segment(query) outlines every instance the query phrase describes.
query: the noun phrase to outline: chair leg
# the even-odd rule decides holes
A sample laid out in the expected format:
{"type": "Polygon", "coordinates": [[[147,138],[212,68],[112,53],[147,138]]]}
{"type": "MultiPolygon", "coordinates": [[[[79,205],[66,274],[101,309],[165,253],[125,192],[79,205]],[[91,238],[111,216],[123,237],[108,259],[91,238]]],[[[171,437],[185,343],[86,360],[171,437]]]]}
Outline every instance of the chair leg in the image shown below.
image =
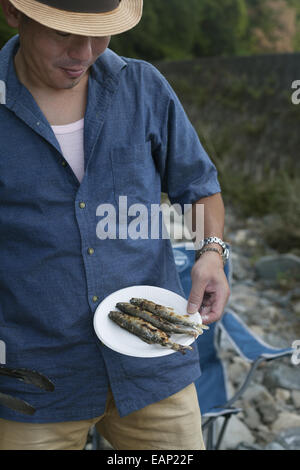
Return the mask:
{"type": "Polygon", "coordinates": [[[215,425],[215,421],[214,419],[209,423],[207,431],[207,435],[206,450],[214,450],[214,443],[215,425]]]}
{"type": "Polygon", "coordinates": [[[95,427],[93,427],[92,434],[92,450],[101,450],[101,437],[97,431],[95,427]]]}
{"type": "Polygon", "coordinates": [[[218,436],[218,439],[215,448],[215,450],[219,450],[221,444],[228,424],[229,422],[229,420],[232,415],[226,415],[224,418],[224,422],[218,436]]]}

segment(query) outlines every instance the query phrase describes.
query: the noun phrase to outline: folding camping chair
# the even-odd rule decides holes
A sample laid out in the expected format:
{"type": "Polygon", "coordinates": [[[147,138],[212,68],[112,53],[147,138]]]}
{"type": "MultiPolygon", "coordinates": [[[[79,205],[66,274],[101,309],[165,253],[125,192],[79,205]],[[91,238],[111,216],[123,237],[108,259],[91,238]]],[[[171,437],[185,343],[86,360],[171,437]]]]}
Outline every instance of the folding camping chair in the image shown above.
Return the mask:
{"type": "MultiPolygon", "coordinates": [[[[202,425],[203,430],[207,431],[206,444],[206,450],[219,450],[230,419],[234,414],[237,414],[243,410],[232,405],[241,397],[249,385],[255,371],[263,361],[269,361],[292,354],[292,348],[278,349],[272,347],[265,343],[251,331],[232,309],[226,307],[222,319],[211,325],[209,330],[204,332],[196,341],[198,347],[202,374],[195,383],[203,421],[202,425]],[[230,397],[228,391],[225,366],[219,355],[222,334],[226,335],[238,354],[246,361],[250,363],[251,367],[242,384],[234,396],[230,397]],[[219,417],[225,418],[218,432],[215,425],[219,417]]],[[[194,263],[194,251],[190,243],[173,244],[173,251],[177,270],[186,298],[188,298],[191,288],[191,269],[194,263]]],[[[232,285],[232,265],[230,257],[224,268],[229,284],[232,285]]],[[[93,450],[101,449],[101,438],[95,430],[93,436],[93,450]]]]}
{"type": "MultiPolygon", "coordinates": [[[[257,337],[235,313],[230,308],[226,307],[222,319],[218,322],[210,325],[210,329],[197,339],[202,375],[195,383],[203,421],[203,430],[207,429],[206,450],[218,450],[221,445],[230,417],[242,411],[242,408],[236,408],[232,406],[243,394],[249,385],[252,377],[259,364],[265,361],[270,361],[293,353],[291,348],[277,349],[270,346],[257,337]],[[227,384],[225,367],[219,356],[221,340],[221,334],[225,334],[239,355],[246,361],[252,364],[248,373],[238,391],[230,399],[227,384]],[[223,417],[224,421],[218,433],[216,433],[216,422],[219,417],[223,417]]],[[[189,243],[173,244],[173,249],[177,270],[187,299],[191,289],[191,269],[194,263],[194,251],[189,243]]],[[[230,257],[224,268],[229,284],[232,285],[232,265],[230,257]]]]}

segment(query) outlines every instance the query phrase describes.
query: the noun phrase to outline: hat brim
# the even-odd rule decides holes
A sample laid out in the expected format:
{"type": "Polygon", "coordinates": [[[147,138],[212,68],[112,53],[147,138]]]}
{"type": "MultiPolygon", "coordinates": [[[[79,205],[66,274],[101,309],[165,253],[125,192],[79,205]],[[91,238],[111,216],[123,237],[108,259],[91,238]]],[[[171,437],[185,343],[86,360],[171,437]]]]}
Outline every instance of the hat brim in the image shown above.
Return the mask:
{"type": "Polygon", "coordinates": [[[39,23],[50,28],[61,31],[79,35],[99,37],[119,34],[131,29],[138,24],[142,16],[143,4],[143,0],[122,0],[119,5],[115,10],[104,13],[77,13],[54,8],[34,0],[9,0],[15,7],[29,17],[39,23]]]}

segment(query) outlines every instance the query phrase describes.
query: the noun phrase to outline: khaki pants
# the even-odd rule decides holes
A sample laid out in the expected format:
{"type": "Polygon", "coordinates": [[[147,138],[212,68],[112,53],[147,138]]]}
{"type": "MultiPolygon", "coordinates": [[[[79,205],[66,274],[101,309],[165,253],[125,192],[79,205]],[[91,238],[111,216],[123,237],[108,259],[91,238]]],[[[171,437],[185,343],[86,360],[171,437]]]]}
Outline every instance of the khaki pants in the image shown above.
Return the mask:
{"type": "Polygon", "coordinates": [[[152,404],[125,417],[120,418],[114,402],[111,390],[109,390],[105,412],[102,416],[87,420],[53,423],[24,423],[0,419],[0,450],[80,450],[84,448],[90,427],[95,425],[100,434],[117,450],[204,450],[201,427],[201,418],[195,386],[192,384],[168,398],[156,403],[152,404]]]}

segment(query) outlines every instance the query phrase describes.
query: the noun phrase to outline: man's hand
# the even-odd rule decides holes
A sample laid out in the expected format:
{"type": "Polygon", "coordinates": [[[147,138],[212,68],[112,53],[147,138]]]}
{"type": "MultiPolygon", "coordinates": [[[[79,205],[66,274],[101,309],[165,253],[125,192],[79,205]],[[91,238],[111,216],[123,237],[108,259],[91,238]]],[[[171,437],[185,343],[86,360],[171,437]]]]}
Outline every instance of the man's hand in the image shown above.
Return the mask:
{"type": "Polygon", "coordinates": [[[224,271],[222,258],[217,253],[207,252],[202,255],[195,264],[192,269],[191,275],[192,281],[192,287],[188,302],[188,313],[193,313],[200,312],[204,324],[209,324],[219,320],[222,315],[230,294],[230,288],[224,271]]]}

